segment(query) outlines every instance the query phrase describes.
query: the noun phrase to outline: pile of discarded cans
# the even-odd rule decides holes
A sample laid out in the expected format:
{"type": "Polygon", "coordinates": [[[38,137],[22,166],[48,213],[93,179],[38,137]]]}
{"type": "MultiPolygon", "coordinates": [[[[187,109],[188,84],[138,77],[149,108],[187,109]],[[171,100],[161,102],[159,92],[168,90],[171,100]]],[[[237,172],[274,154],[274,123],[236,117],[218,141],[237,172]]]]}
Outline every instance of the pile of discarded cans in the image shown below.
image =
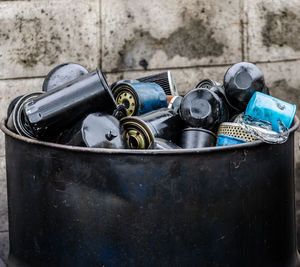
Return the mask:
{"type": "Polygon", "coordinates": [[[183,96],[179,95],[170,71],[133,80],[120,80],[109,86],[102,72],[98,69],[90,73],[81,65],[74,63],[62,64],[51,70],[44,80],[42,92],[35,92],[20,96],[13,100],[8,108],[8,114],[7,127],[12,131],[26,137],[68,145],[98,148],[125,149],[191,149],[217,146],[232,145],[259,140],[270,143],[282,143],[286,141],[295,115],[296,106],[270,96],[269,90],[265,84],[263,73],[256,65],[246,62],[240,62],[230,67],[225,74],[223,84],[207,79],[200,81],[198,85],[183,96]]]}

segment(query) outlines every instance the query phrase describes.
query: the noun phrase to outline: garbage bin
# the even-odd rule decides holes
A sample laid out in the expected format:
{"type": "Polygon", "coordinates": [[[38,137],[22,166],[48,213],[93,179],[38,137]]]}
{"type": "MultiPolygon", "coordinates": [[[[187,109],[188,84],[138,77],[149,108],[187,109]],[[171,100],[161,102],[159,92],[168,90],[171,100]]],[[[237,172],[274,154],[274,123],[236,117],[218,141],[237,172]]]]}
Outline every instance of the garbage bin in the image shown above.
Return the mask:
{"type": "Polygon", "coordinates": [[[294,132],[299,126],[299,120],[295,118],[288,141],[280,145],[265,144],[260,141],[232,146],[182,150],[133,150],[91,149],[54,144],[30,139],[15,134],[8,130],[2,121],[1,128],[5,134],[9,215],[10,252],[8,262],[9,266],[198,266],[299,266],[296,242],[295,208],[294,201],[294,132]]]}

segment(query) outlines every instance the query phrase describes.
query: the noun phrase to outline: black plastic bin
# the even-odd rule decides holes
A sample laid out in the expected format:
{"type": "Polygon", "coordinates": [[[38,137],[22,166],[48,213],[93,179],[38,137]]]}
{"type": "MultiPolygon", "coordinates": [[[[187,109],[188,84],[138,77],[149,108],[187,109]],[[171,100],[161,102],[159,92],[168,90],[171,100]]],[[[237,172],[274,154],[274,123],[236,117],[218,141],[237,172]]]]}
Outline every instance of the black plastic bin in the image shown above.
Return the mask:
{"type": "Polygon", "coordinates": [[[157,266],[290,266],[299,266],[296,242],[295,208],[294,201],[294,133],[300,123],[295,117],[289,140],[281,145],[269,145],[259,141],[234,146],[187,150],[118,150],[71,147],[33,140],[11,133],[2,122],[1,128],[6,137],[6,153],[9,217],[9,231],[10,241],[9,266],[157,266]]]}

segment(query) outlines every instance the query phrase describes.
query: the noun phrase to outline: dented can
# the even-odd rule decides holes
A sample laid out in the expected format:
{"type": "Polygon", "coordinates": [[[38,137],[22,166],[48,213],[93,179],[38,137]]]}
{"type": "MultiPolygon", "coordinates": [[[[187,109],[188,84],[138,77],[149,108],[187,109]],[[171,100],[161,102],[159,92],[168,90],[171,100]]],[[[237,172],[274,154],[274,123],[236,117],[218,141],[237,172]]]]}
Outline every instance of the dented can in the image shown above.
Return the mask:
{"type": "Polygon", "coordinates": [[[145,113],[162,108],[167,107],[167,97],[164,91],[158,84],[154,83],[130,83],[121,81],[116,83],[112,90],[114,96],[116,100],[117,104],[121,104],[125,106],[127,114],[127,116],[132,116],[145,114],[145,113]]]}
{"type": "Polygon", "coordinates": [[[261,92],[268,94],[269,92],[268,88],[265,85],[264,76],[261,70],[255,65],[251,63],[247,62],[240,62],[230,67],[225,74],[224,79],[224,86],[227,99],[229,103],[239,111],[239,113],[245,111],[247,105],[249,101],[252,96],[256,91],[261,92]]]}
{"type": "Polygon", "coordinates": [[[154,147],[154,142],[155,138],[160,138],[164,139],[169,140],[175,143],[178,141],[178,134],[183,127],[183,123],[179,115],[171,109],[166,108],[158,110],[139,116],[126,117],[120,120],[123,130],[122,134],[128,148],[133,149],[148,149],[154,147]]]}
{"type": "Polygon", "coordinates": [[[216,142],[216,135],[212,132],[208,130],[201,128],[187,128],[182,131],[182,133],[180,143],[180,147],[187,149],[197,148],[210,147],[215,146],[216,142]]]}
{"type": "Polygon", "coordinates": [[[42,90],[46,92],[51,90],[76,79],[83,75],[87,74],[88,70],[81,65],[76,63],[65,63],[57,66],[49,72],[44,80],[42,88],[42,90]]]}
{"type": "Polygon", "coordinates": [[[246,108],[245,115],[249,115],[257,119],[269,122],[272,124],[272,129],[279,133],[280,131],[280,122],[282,122],[286,128],[290,128],[295,116],[296,110],[296,105],[292,104],[286,102],[271,96],[258,92],[256,92],[252,97],[249,102],[246,108]]]}
{"type": "Polygon", "coordinates": [[[89,147],[96,148],[106,148],[121,149],[125,148],[121,133],[120,127],[120,123],[114,116],[103,113],[92,113],[85,118],[70,129],[65,131],[60,137],[58,141],[59,143],[64,144],[75,146],[89,147]]]}

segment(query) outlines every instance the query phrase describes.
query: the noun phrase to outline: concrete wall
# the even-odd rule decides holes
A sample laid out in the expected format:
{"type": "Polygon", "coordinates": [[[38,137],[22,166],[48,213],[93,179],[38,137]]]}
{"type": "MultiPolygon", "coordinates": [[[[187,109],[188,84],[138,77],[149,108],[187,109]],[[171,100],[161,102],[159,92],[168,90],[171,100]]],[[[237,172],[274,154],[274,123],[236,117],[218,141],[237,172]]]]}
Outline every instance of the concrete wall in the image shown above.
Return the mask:
{"type": "MultiPolygon", "coordinates": [[[[171,69],[181,93],[191,90],[202,79],[206,77],[222,81],[225,71],[231,64],[241,61],[250,61],[258,64],[265,74],[266,82],[275,97],[300,105],[300,0],[225,0],[221,1],[215,0],[206,1],[200,0],[154,0],[150,1],[130,0],[66,0],[48,1],[44,0],[20,1],[2,1],[0,3],[0,116],[4,117],[8,103],[16,96],[26,92],[41,90],[43,78],[52,68],[61,63],[73,61],[79,63],[91,70],[99,66],[107,75],[109,83],[122,78],[134,78],[164,70],[171,69]]],[[[8,252],[8,233],[4,152],[4,138],[1,133],[0,138],[0,257],[5,258],[8,252]]],[[[298,175],[297,190],[300,196],[300,150],[296,148],[297,163],[296,168],[298,175]]],[[[296,204],[300,211],[300,199],[296,204]]]]}

